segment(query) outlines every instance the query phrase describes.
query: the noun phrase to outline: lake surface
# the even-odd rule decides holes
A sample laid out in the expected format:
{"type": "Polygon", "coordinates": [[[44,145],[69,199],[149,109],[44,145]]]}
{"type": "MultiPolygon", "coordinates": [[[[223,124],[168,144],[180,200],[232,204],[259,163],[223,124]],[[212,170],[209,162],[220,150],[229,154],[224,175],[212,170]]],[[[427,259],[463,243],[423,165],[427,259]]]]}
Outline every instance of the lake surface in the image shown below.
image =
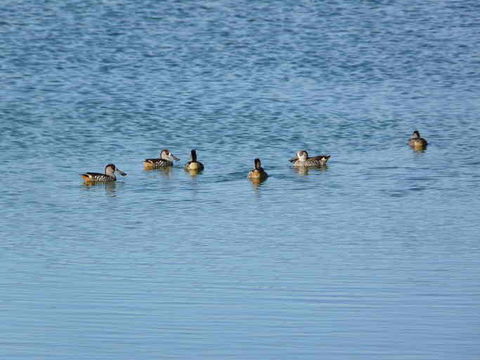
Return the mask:
{"type": "Polygon", "coordinates": [[[388,0],[304,1],[217,1],[89,0],[60,2],[40,1],[5,1],[0,4],[0,173],[0,359],[138,360],[149,359],[283,359],[476,360],[480,358],[480,50],[479,3],[475,1],[392,1],[388,0]],[[300,149],[332,155],[327,169],[297,172],[287,162],[300,149]],[[129,174],[112,185],[84,186],[79,174],[86,171],[101,172],[110,161],[129,174]],[[182,160],[169,172],[143,170],[142,159],[154,157],[165,147],[182,160]],[[258,187],[251,184],[245,177],[258,156],[271,177],[258,187]],[[193,178],[182,167],[194,147],[207,169],[193,178]],[[426,152],[415,153],[405,144],[415,128],[431,142],[426,152]]]}

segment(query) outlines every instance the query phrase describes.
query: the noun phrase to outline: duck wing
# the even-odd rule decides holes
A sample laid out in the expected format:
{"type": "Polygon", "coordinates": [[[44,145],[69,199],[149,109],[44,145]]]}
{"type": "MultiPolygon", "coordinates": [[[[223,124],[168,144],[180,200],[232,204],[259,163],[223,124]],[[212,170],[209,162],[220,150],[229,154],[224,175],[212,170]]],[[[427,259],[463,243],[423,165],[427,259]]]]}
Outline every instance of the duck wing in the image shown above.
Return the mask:
{"type": "Polygon", "coordinates": [[[102,173],[90,172],[85,173],[81,174],[81,176],[93,177],[104,176],[106,175],[102,173]]]}
{"type": "Polygon", "coordinates": [[[317,155],[319,156],[311,157],[307,160],[320,161],[326,161],[332,156],[328,155],[317,155]]]}

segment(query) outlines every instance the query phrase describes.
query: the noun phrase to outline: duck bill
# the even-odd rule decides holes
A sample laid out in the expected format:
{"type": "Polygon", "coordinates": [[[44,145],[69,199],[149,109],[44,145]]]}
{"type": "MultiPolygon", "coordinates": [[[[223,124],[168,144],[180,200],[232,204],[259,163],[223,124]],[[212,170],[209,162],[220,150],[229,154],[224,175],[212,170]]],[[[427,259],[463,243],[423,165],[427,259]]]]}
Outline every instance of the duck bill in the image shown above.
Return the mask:
{"type": "Polygon", "coordinates": [[[118,172],[121,176],[125,176],[128,174],[126,173],[121,170],[117,168],[116,167],[116,172],[118,172]]]}
{"type": "Polygon", "coordinates": [[[177,161],[181,160],[172,154],[171,155],[172,159],[176,161],[177,161]]]}
{"type": "Polygon", "coordinates": [[[293,157],[295,158],[291,158],[289,161],[293,163],[294,162],[298,160],[298,157],[293,157]]]}

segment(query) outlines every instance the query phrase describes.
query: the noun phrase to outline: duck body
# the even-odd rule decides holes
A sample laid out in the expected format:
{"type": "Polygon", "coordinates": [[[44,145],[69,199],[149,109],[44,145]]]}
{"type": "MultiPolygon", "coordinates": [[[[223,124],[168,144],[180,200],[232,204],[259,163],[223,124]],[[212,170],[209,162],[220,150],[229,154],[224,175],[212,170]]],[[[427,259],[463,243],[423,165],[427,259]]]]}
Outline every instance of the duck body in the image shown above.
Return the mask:
{"type": "Polygon", "coordinates": [[[329,155],[321,155],[313,157],[309,157],[307,151],[303,150],[297,152],[296,157],[293,158],[288,161],[292,162],[294,167],[319,167],[326,166],[326,165],[328,161],[331,156],[329,155]]]}
{"type": "Polygon", "coordinates": [[[419,131],[415,130],[411,136],[407,144],[415,150],[423,150],[427,148],[428,143],[425,139],[421,137],[419,131]]]}
{"type": "Polygon", "coordinates": [[[171,167],[173,166],[173,162],[171,161],[159,158],[153,158],[151,159],[145,159],[144,164],[144,168],[149,169],[164,168],[171,167]]]}
{"type": "Polygon", "coordinates": [[[126,176],[127,174],[119,169],[113,164],[108,164],[105,168],[105,173],[88,172],[86,173],[81,174],[82,177],[86,183],[108,182],[112,182],[116,181],[115,171],[121,174],[122,176],[126,176]]]}
{"type": "Polygon", "coordinates": [[[168,149],[163,149],[160,154],[160,158],[146,159],[144,161],[144,168],[146,169],[150,169],[165,168],[172,167],[174,161],[178,161],[179,159],[172,154],[168,149]]]}
{"type": "Polygon", "coordinates": [[[253,169],[249,172],[247,177],[252,180],[257,181],[262,181],[264,180],[269,176],[261,166],[261,161],[257,157],[254,161],[254,169],[253,169]]]}
{"type": "Polygon", "coordinates": [[[100,173],[91,172],[87,172],[87,173],[82,174],[82,176],[85,182],[107,182],[116,181],[116,176],[114,175],[108,175],[100,173]]]}
{"type": "Polygon", "coordinates": [[[185,170],[190,171],[194,171],[199,172],[203,170],[204,170],[204,166],[201,162],[197,161],[197,157],[196,150],[191,150],[191,160],[185,164],[185,170]]]}

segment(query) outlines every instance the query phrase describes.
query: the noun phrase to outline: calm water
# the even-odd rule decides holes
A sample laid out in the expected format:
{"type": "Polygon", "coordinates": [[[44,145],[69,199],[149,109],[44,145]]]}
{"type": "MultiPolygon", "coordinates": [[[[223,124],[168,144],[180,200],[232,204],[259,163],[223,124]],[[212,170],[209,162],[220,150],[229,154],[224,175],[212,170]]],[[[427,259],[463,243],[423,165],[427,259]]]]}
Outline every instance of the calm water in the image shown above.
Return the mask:
{"type": "Polygon", "coordinates": [[[2,178],[0,197],[0,359],[136,359],[287,359],[476,360],[480,358],[480,144],[480,5],[476,0],[400,1],[381,0],[309,1],[155,1],[151,0],[3,1],[0,5],[0,167],[2,178]],[[300,174],[286,161],[299,149],[332,154],[329,169],[300,174]],[[84,187],[78,173],[101,170],[111,161],[130,175],[109,186],[84,187]],[[183,160],[169,173],[142,170],[142,159],[156,156],[165,147],[183,160]],[[271,178],[256,188],[245,177],[258,155],[271,178]],[[194,147],[207,168],[201,176],[191,177],[181,169],[194,147]],[[425,153],[414,153],[405,143],[415,127],[432,143],[425,153]]]}

